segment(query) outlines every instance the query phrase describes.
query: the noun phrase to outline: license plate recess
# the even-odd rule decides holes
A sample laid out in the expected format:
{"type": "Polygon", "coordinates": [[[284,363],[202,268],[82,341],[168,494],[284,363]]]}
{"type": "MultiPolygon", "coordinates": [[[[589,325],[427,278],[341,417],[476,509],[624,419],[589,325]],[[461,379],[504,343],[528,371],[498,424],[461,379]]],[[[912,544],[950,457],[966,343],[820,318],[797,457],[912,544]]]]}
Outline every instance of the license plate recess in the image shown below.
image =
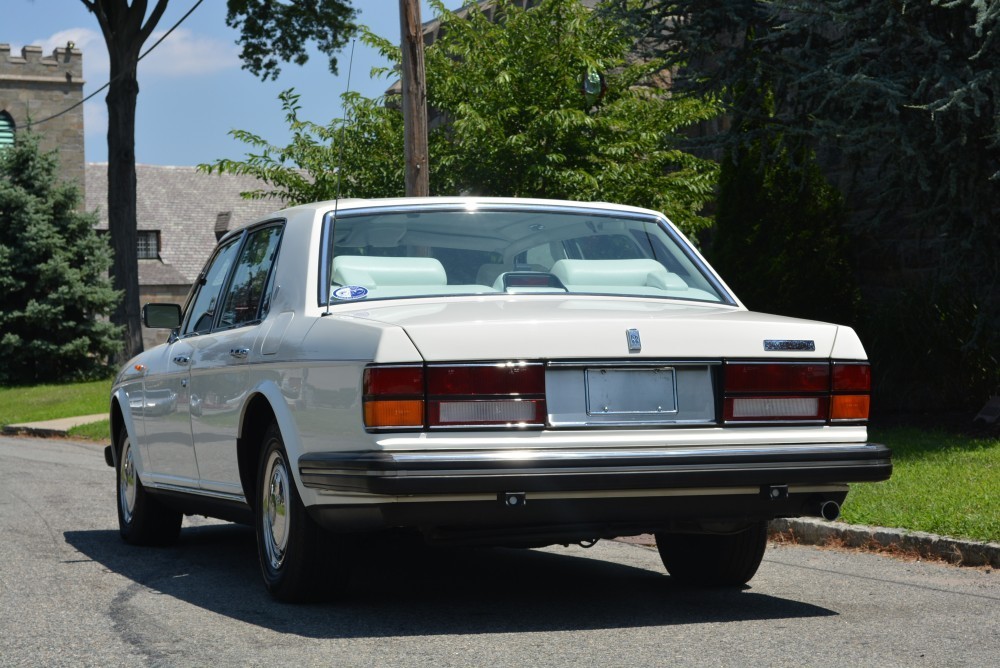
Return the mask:
{"type": "Polygon", "coordinates": [[[661,415],[677,413],[677,398],[676,375],[673,367],[623,368],[589,368],[585,370],[587,413],[592,416],[611,415],[661,415]]]}

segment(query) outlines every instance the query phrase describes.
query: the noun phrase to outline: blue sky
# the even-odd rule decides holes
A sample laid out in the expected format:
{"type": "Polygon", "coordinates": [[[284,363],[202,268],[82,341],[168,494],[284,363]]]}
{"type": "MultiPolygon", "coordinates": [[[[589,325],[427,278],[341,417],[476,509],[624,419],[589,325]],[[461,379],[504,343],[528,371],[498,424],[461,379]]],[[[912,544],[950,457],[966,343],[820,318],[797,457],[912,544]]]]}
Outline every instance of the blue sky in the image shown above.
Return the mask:
{"type": "MultiPolygon", "coordinates": [[[[226,0],[206,0],[168,38],[138,64],[140,93],[137,106],[136,156],[139,163],[163,165],[193,165],[221,158],[242,158],[247,148],[227,135],[231,129],[249,130],[276,144],[284,144],[288,135],[277,95],[284,89],[294,87],[301,96],[302,118],[323,124],[341,116],[340,95],[346,90],[350,43],[338,57],[339,75],[330,74],[326,56],[313,50],[307,65],[285,64],[277,81],[263,82],[241,68],[235,30],[225,26],[226,0]]],[[[3,21],[0,25],[0,43],[8,43],[18,55],[23,45],[41,45],[46,55],[71,40],[84,52],[85,97],[108,81],[108,64],[106,48],[97,21],[78,0],[3,0],[3,21]]],[[[85,103],[85,151],[87,162],[107,161],[105,91],[85,103]]],[[[360,14],[358,21],[384,37],[399,42],[398,0],[353,0],[360,14]]],[[[378,96],[391,84],[391,80],[370,78],[371,67],[386,65],[373,50],[356,41],[350,89],[371,97],[378,96]]],[[[147,47],[151,45],[193,6],[197,0],[172,0],[147,47]]],[[[422,21],[434,18],[426,0],[422,2],[422,21]]],[[[460,0],[446,1],[447,7],[460,7],[460,0]]]]}

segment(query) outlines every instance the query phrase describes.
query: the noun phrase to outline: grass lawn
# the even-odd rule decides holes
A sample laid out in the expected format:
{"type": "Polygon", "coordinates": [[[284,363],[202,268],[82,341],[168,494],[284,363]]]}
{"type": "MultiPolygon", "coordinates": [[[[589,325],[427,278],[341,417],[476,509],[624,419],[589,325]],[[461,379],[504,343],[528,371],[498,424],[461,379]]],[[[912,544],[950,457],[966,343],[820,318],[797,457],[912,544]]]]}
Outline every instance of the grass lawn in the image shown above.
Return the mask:
{"type": "Polygon", "coordinates": [[[40,421],[101,413],[107,413],[109,406],[111,379],[97,381],[58,385],[43,385],[27,387],[14,387],[0,388],[0,426],[19,423],[40,421]]]}
{"type": "Polygon", "coordinates": [[[870,430],[869,440],[885,444],[893,450],[894,472],[887,482],[853,484],[843,508],[843,521],[853,523],[902,528],[982,541],[1000,542],[1000,438],[993,436],[972,437],[940,431],[903,427],[870,430]]]}

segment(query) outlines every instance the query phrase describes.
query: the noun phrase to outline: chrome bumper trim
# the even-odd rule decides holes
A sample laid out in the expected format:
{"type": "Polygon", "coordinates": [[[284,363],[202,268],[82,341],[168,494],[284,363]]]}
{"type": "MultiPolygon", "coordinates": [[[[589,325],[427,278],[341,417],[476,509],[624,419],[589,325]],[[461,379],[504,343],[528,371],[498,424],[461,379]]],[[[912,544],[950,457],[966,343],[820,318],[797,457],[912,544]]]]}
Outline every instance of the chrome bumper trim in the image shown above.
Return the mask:
{"type": "Polygon", "coordinates": [[[298,464],[302,482],[308,487],[321,490],[350,491],[380,494],[496,493],[510,491],[552,492],[767,485],[772,484],[822,484],[885,480],[891,475],[891,451],[883,445],[859,443],[830,445],[816,444],[757,446],[612,449],[378,451],[310,454],[300,458],[298,464]]]}

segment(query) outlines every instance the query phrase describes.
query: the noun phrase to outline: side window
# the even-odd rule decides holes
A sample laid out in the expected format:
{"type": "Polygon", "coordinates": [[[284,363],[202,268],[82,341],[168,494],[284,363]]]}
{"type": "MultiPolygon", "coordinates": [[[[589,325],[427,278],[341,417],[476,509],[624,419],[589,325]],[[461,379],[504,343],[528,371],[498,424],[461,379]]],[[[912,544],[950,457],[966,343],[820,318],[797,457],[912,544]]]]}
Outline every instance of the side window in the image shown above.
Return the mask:
{"type": "Polygon", "coordinates": [[[182,335],[186,335],[207,332],[211,330],[222,287],[239,247],[239,236],[220,249],[219,249],[204,274],[188,312],[186,321],[183,327],[182,335]]]}
{"type": "Polygon", "coordinates": [[[265,286],[269,285],[268,279],[276,256],[282,229],[276,225],[254,231],[250,234],[237,262],[232,280],[225,296],[220,325],[224,327],[231,327],[258,320],[264,316],[263,308],[266,301],[265,286]]]}

